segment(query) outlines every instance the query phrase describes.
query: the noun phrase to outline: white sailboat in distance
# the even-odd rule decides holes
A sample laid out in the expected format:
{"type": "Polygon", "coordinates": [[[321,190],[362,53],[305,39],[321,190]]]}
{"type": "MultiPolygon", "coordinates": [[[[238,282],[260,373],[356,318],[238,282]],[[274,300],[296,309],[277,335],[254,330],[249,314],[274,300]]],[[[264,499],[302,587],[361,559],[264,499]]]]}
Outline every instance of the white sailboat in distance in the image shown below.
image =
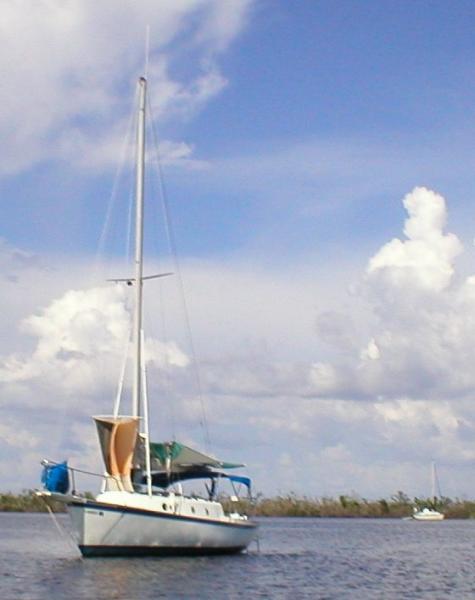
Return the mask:
{"type": "Polygon", "coordinates": [[[435,461],[431,463],[431,469],[432,495],[432,501],[431,506],[426,506],[422,508],[414,507],[412,518],[418,521],[440,521],[446,518],[444,514],[436,510],[437,502],[437,492],[438,484],[435,461]]]}
{"type": "Polygon", "coordinates": [[[143,276],[143,224],[147,81],[142,76],[139,80],[139,103],[137,129],[137,141],[135,235],[135,274],[133,278],[122,280],[135,287],[135,303],[133,327],[134,359],[134,373],[132,407],[132,415],[114,415],[94,416],[106,472],[101,491],[94,499],[87,498],[70,489],[70,474],[76,472],[65,463],[43,462],[43,490],[37,493],[47,501],[58,501],[65,504],[72,519],[80,551],[85,556],[180,555],[235,553],[242,551],[256,538],[257,524],[244,515],[236,512],[226,513],[218,497],[218,486],[222,480],[230,480],[233,489],[244,485],[250,497],[251,483],[248,477],[229,474],[227,470],[244,465],[226,463],[177,442],[151,443],[149,435],[148,410],[144,380],[142,314],[142,292],[144,280],[151,278],[143,276]],[[182,490],[182,481],[205,479],[207,493],[201,497],[186,495],[182,490]]]}

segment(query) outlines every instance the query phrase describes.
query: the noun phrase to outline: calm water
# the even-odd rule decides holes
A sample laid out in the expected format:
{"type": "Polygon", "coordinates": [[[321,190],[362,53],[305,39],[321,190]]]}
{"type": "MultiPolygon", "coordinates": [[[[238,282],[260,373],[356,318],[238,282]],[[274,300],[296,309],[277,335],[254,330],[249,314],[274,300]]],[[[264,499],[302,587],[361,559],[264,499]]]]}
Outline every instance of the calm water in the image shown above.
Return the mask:
{"type": "MultiPolygon", "coordinates": [[[[11,514],[0,513],[0,596],[1,600],[118,599],[197,598],[228,599],[256,598],[381,599],[418,599],[475,598],[475,521],[447,521],[440,523],[420,523],[397,520],[327,519],[261,519],[260,553],[254,546],[247,555],[201,558],[81,559],[70,539],[60,536],[49,515],[11,514]]],[[[69,525],[67,517],[61,516],[61,524],[69,525]]]]}

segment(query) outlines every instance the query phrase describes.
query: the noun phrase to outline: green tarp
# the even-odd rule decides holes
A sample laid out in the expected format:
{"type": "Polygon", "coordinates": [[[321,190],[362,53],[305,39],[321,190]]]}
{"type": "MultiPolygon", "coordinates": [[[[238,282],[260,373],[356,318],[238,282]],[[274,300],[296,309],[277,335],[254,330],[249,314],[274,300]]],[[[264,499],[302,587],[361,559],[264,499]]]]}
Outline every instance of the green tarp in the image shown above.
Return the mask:
{"type": "Polygon", "coordinates": [[[151,458],[157,459],[164,468],[168,470],[180,469],[184,467],[197,466],[230,469],[246,466],[242,464],[223,462],[175,441],[171,442],[159,443],[150,443],[150,448],[151,458]]]}

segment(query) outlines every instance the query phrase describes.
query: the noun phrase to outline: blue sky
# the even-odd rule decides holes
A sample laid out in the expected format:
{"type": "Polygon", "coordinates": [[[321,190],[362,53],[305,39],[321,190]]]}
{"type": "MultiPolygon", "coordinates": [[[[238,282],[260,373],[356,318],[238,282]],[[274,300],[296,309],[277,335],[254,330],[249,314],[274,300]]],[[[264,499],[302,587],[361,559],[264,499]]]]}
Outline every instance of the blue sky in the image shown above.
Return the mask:
{"type": "MultiPolygon", "coordinates": [[[[135,81],[142,71],[145,25],[150,24],[150,96],[159,134],[167,189],[200,363],[210,425],[216,453],[243,453],[261,490],[271,493],[289,488],[314,494],[358,492],[372,496],[391,494],[396,487],[418,495],[430,461],[436,459],[451,495],[475,494],[467,479],[475,459],[473,388],[469,361],[475,311],[471,303],[474,225],[473,210],[475,107],[473,26],[475,8],[472,2],[350,2],[226,0],[190,0],[179,2],[94,3],[71,0],[60,7],[47,1],[30,9],[6,0],[4,10],[0,129],[3,141],[0,186],[3,203],[0,256],[5,274],[0,375],[4,424],[0,437],[4,456],[17,453],[14,430],[29,449],[24,456],[24,481],[8,481],[10,488],[35,486],[37,460],[48,452],[78,461],[95,460],[96,448],[87,415],[114,390],[125,318],[119,307],[128,300],[116,289],[100,292],[103,280],[92,271],[133,102],[135,81]],[[54,415],[45,398],[60,404],[62,433],[51,443],[54,415]],[[109,324],[93,345],[89,325],[102,315],[109,324]],[[101,380],[94,378],[94,364],[102,364],[101,380]],[[282,474],[282,485],[268,470],[282,474]]],[[[185,418],[183,436],[198,444],[196,400],[191,390],[190,351],[182,332],[157,331],[150,333],[150,369],[174,382],[170,401],[185,418]]],[[[122,175],[102,259],[109,274],[117,275],[124,243],[120,242],[131,175],[122,175]]],[[[173,323],[179,319],[175,292],[152,287],[153,298],[168,293],[173,323]]],[[[152,213],[150,232],[163,238],[163,230],[152,213]]],[[[162,421],[159,435],[168,435],[162,421]]]]}
{"type": "MultiPolygon", "coordinates": [[[[351,236],[383,236],[396,231],[390,217],[398,215],[400,197],[411,184],[428,183],[445,193],[453,191],[451,217],[466,223],[465,194],[469,173],[459,164],[468,162],[473,126],[474,93],[470,81],[473,72],[471,19],[475,11],[471,3],[422,2],[340,3],[301,2],[294,3],[262,2],[249,5],[245,24],[228,49],[219,55],[219,67],[228,84],[194,115],[164,115],[159,127],[166,137],[192,145],[195,158],[217,165],[197,178],[174,172],[168,174],[168,182],[184,232],[183,251],[217,254],[243,246],[262,235],[275,235],[276,220],[291,250],[307,249],[313,230],[320,241],[338,242],[351,236]],[[355,169],[364,181],[364,197],[347,197],[348,177],[355,177],[355,169]],[[249,171],[233,174],[233,166],[241,160],[249,171]],[[196,219],[209,227],[201,236],[195,229],[196,219]],[[294,173],[295,161],[300,164],[302,172],[294,173]],[[439,162],[449,161],[445,171],[439,162]]],[[[56,211],[54,221],[65,219],[60,230],[68,230],[68,225],[92,209],[99,219],[111,184],[112,172],[78,173],[68,162],[46,161],[2,180],[2,195],[16,198],[3,228],[33,250],[52,247],[56,250],[69,250],[59,235],[50,236],[46,222],[44,228],[35,227],[33,237],[24,224],[25,203],[35,220],[49,221],[48,211],[56,211]]],[[[193,58],[187,44],[187,26],[167,46],[172,77],[190,79],[205,54],[193,58]]],[[[85,222],[82,229],[65,235],[74,251],[82,251],[94,246],[98,231],[85,222]]],[[[113,74],[123,97],[113,100],[122,107],[131,106],[133,69],[113,74]]],[[[99,114],[70,113],[69,121],[105,128],[99,114]]],[[[139,72],[141,44],[136,43],[135,72],[139,72]]],[[[163,48],[153,51],[154,31],[152,23],[152,55],[159,57],[163,48]]],[[[22,93],[21,87],[7,94],[22,93]]]]}

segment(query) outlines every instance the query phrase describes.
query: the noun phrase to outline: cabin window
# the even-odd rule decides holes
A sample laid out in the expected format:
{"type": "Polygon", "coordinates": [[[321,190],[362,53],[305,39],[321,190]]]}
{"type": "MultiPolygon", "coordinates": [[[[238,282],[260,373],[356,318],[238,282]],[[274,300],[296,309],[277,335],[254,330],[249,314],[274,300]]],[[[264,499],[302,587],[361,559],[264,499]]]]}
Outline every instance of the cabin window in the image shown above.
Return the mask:
{"type": "Polygon", "coordinates": [[[162,505],[163,510],[167,511],[165,510],[167,510],[167,506],[164,502],[162,505]]]}
{"type": "Polygon", "coordinates": [[[209,515],[209,511],[206,507],[205,511],[206,515],[209,515]]]}
{"type": "Polygon", "coordinates": [[[195,513],[195,508],[193,507],[191,507],[191,512],[194,513],[195,513]]]}

